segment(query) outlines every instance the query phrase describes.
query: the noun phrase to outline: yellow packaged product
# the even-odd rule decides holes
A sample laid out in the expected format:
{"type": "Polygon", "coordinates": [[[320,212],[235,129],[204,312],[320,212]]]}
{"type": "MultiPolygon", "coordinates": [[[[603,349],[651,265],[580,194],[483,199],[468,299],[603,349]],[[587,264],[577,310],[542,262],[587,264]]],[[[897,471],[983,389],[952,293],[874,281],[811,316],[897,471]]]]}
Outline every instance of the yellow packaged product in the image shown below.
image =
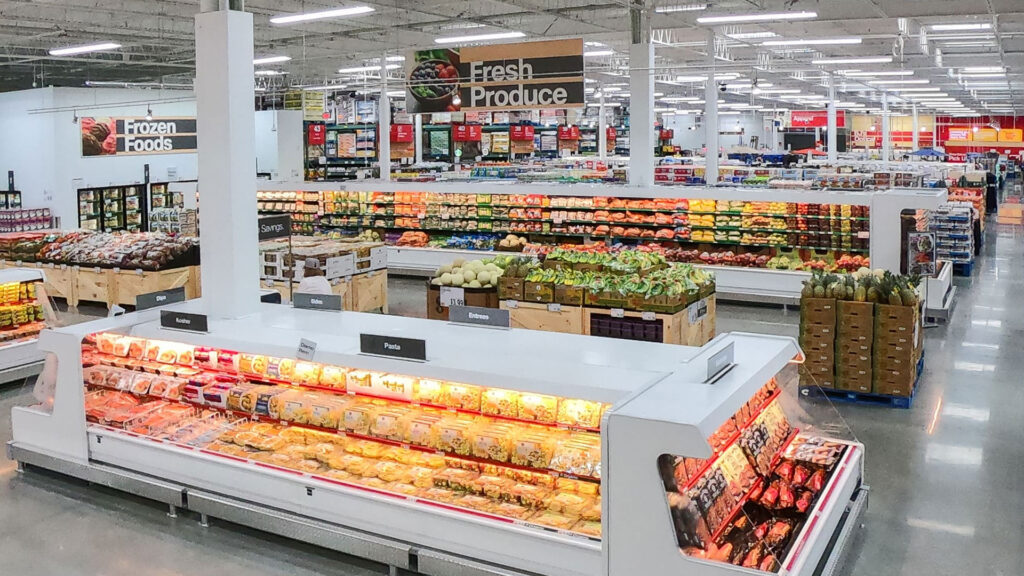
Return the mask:
{"type": "Polygon", "coordinates": [[[314,459],[304,459],[296,462],[294,466],[295,469],[308,473],[317,473],[322,470],[322,466],[320,462],[314,459]]]}
{"type": "Polygon", "coordinates": [[[370,427],[373,422],[375,411],[373,407],[367,403],[352,402],[344,408],[341,428],[349,432],[368,436],[370,427]]]}
{"type": "Polygon", "coordinates": [[[449,407],[473,411],[479,411],[481,404],[481,388],[477,386],[446,382],[442,388],[442,404],[449,407]]]}
{"type": "Polygon", "coordinates": [[[277,377],[283,380],[291,380],[294,378],[295,370],[295,360],[286,358],[282,358],[277,363],[277,377]]]}
{"type": "Polygon", "coordinates": [[[434,486],[434,476],[436,472],[434,469],[421,466],[412,466],[409,470],[411,477],[411,483],[418,488],[428,488],[434,486]]]}
{"type": "Polygon", "coordinates": [[[445,458],[436,454],[420,454],[414,464],[437,470],[443,468],[445,465],[445,458]]]}
{"type": "MultiPolygon", "coordinates": [[[[312,402],[320,399],[319,395],[298,391],[289,391],[275,398],[279,404],[279,414],[275,417],[283,421],[294,422],[300,424],[310,424],[310,420],[312,415],[312,402]]],[[[273,412],[270,416],[274,417],[273,412]]]]}
{"type": "Polygon", "coordinates": [[[470,491],[472,488],[472,482],[480,475],[478,473],[466,470],[452,469],[448,469],[438,472],[434,477],[434,482],[435,486],[460,491],[470,491]]]}
{"type": "Polygon", "coordinates": [[[595,521],[587,520],[581,520],[572,527],[570,531],[594,538],[602,538],[602,525],[599,519],[595,521]]]}
{"type": "Polygon", "coordinates": [[[447,503],[453,502],[457,496],[456,492],[440,487],[434,487],[423,490],[421,490],[419,494],[422,498],[436,502],[447,503]]]}
{"type": "Polygon", "coordinates": [[[286,439],[289,443],[298,444],[307,444],[308,433],[312,431],[296,427],[288,427],[279,434],[280,437],[286,439]]]}
{"type": "Polygon", "coordinates": [[[472,423],[455,418],[446,418],[438,423],[435,427],[434,438],[434,448],[441,451],[465,456],[470,454],[472,450],[472,423]]]}
{"type": "Polygon", "coordinates": [[[437,405],[442,405],[442,385],[438,380],[418,379],[414,388],[413,401],[421,403],[437,405]]]}
{"type": "Polygon", "coordinates": [[[507,496],[516,484],[513,480],[497,476],[481,475],[471,483],[471,490],[474,494],[486,496],[493,499],[508,499],[507,496]]]}
{"type": "Polygon", "coordinates": [[[409,377],[390,374],[382,374],[375,383],[378,393],[384,396],[411,400],[413,397],[416,379],[409,377]]]}
{"type": "Polygon", "coordinates": [[[386,482],[393,482],[398,481],[404,477],[410,477],[406,466],[392,462],[384,461],[380,461],[375,466],[375,472],[373,475],[386,482]]]}
{"type": "Polygon", "coordinates": [[[408,483],[396,482],[391,482],[386,485],[385,489],[391,492],[407,496],[415,496],[421,489],[408,483]]]}
{"type": "Polygon", "coordinates": [[[593,499],[588,497],[577,494],[565,492],[552,494],[544,503],[547,509],[551,511],[579,517],[583,510],[588,507],[593,505],[593,499]]]}
{"type": "Polygon", "coordinates": [[[377,459],[381,457],[388,446],[371,441],[367,441],[363,447],[362,454],[367,457],[377,459]]]}
{"type": "Polygon", "coordinates": [[[320,385],[340,390],[346,390],[346,383],[347,369],[338,366],[324,365],[321,370],[320,379],[320,385]]]}
{"type": "Polygon", "coordinates": [[[354,370],[348,372],[346,376],[347,391],[353,392],[372,393],[372,373],[364,370],[354,370]]]}
{"type": "Polygon", "coordinates": [[[577,399],[562,399],[558,402],[557,417],[557,423],[568,426],[588,428],[598,428],[600,425],[600,420],[602,413],[602,404],[598,402],[594,402],[577,399]]]}
{"type": "Polygon", "coordinates": [[[329,394],[316,394],[310,402],[310,407],[311,411],[309,424],[326,428],[335,429],[339,428],[347,402],[341,398],[335,397],[329,394]]]}
{"type": "Polygon", "coordinates": [[[377,461],[369,458],[362,458],[358,461],[353,461],[348,464],[345,469],[348,472],[354,475],[364,477],[373,477],[376,473],[376,467],[377,461]]]}
{"type": "Polygon", "coordinates": [[[320,377],[321,366],[316,363],[297,361],[295,365],[295,372],[292,381],[300,384],[319,385],[320,377]]]}
{"type": "Polygon", "coordinates": [[[331,469],[321,474],[326,477],[336,480],[343,481],[351,481],[353,477],[352,474],[341,469],[331,469]]]}
{"type": "Polygon", "coordinates": [[[511,462],[518,465],[539,468],[548,468],[556,445],[554,435],[538,433],[525,433],[516,438],[511,456],[511,462]]]}
{"type": "Polygon", "coordinates": [[[376,412],[371,423],[369,434],[375,437],[398,441],[402,440],[402,430],[400,425],[402,420],[408,413],[408,409],[403,407],[395,407],[391,408],[381,409],[376,412]]]}
{"type": "Polygon", "coordinates": [[[535,511],[516,504],[508,502],[501,502],[503,503],[493,504],[490,511],[495,514],[505,517],[521,520],[525,520],[535,511]]]}
{"type": "Polygon", "coordinates": [[[556,397],[544,395],[523,393],[519,396],[518,409],[518,419],[533,421],[550,424],[556,421],[558,401],[556,397]]]}
{"type": "Polygon", "coordinates": [[[492,423],[481,424],[473,433],[473,456],[505,463],[509,461],[513,445],[513,440],[516,429],[508,424],[492,423]]]}
{"type": "Polygon", "coordinates": [[[411,411],[405,415],[400,424],[402,431],[402,441],[411,445],[428,447],[433,445],[432,438],[432,433],[434,426],[443,419],[442,414],[435,412],[415,412],[411,411]]]}
{"type": "Polygon", "coordinates": [[[520,505],[531,508],[539,508],[543,507],[544,500],[550,495],[550,490],[543,487],[530,484],[517,484],[509,490],[507,497],[510,501],[518,502],[520,505]]]}
{"type": "Polygon", "coordinates": [[[226,405],[228,409],[238,411],[251,412],[255,402],[247,403],[248,408],[243,408],[242,399],[248,393],[255,389],[256,385],[249,383],[243,383],[235,386],[230,389],[226,400],[226,405]]]}
{"type": "Polygon", "coordinates": [[[596,439],[589,439],[579,435],[574,435],[558,444],[549,466],[552,469],[574,475],[596,477],[600,477],[600,459],[601,455],[599,443],[596,439]]]}
{"type": "Polygon", "coordinates": [[[358,481],[361,485],[378,490],[386,490],[387,483],[375,477],[365,477],[358,481]]]}
{"type": "Polygon", "coordinates": [[[586,520],[597,521],[599,522],[602,516],[602,509],[601,498],[596,498],[592,503],[586,506],[581,510],[580,515],[581,519],[586,520]]]}
{"type": "Polygon", "coordinates": [[[549,511],[542,511],[529,519],[531,522],[552,528],[563,530],[569,530],[573,525],[577,523],[578,519],[576,518],[549,511]]]}
{"type": "Polygon", "coordinates": [[[454,505],[470,509],[486,512],[490,510],[494,504],[489,498],[473,495],[467,495],[455,500],[454,505]]]}
{"type": "Polygon", "coordinates": [[[520,394],[517,392],[508,390],[493,388],[489,388],[482,391],[480,411],[484,414],[501,416],[513,418],[517,416],[517,406],[520,394]]]}

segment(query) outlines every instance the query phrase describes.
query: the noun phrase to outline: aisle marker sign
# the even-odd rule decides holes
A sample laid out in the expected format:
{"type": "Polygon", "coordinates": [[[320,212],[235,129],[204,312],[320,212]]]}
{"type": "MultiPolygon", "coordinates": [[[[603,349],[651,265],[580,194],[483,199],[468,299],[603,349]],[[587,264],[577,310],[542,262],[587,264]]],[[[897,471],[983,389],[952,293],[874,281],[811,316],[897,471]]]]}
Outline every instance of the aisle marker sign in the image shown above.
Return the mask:
{"type": "Polygon", "coordinates": [[[140,311],[159,306],[175,303],[184,302],[186,299],[185,287],[179,287],[166,290],[137,295],[136,300],[136,311],[140,311]]]}
{"type": "Polygon", "coordinates": [[[402,359],[418,361],[426,361],[426,347],[425,340],[372,334],[360,334],[360,349],[363,354],[392,357],[402,359]]]}
{"type": "Polygon", "coordinates": [[[449,322],[459,324],[467,324],[491,327],[504,328],[510,328],[510,315],[508,310],[504,310],[480,307],[468,306],[452,306],[449,311],[449,322]]]}
{"type": "Polygon", "coordinates": [[[342,298],[338,295],[328,295],[301,293],[296,292],[293,296],[293,307],[300,309],[335,311],[340,312],[342,309],[342,298]]]}
{"type": "Polygon", "coordinates": [[[281,238],[286,238],[291,236],[291,215],[284,215],[264,217],[259,219],[259,224],[258,241],[263,241],[281,238]]]}

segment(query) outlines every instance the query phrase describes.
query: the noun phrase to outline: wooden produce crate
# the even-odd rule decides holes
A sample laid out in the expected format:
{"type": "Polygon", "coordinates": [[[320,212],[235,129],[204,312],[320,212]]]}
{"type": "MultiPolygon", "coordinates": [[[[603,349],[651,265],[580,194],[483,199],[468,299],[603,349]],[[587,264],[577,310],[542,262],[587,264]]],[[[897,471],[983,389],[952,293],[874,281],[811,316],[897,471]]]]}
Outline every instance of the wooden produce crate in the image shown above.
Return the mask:
{"type": "Polygon", "coordinates": [[[351,288],[345,309],[358,312],[366,312],[380,309],[384,314],[388,314],[388,299],[387,295],[388,279],[388,274],[386,270],[378,270],[355,275],[351,279],[351,288]]]}
{"type": "Polygon", "coordinates": [[[27,264],[27,266],[36,267],[40,269],[44,276],[44,289],[48,297],[59,298],[65,299],[69,304],[77,300],[74,290],[76,286],[73,280],[73,267],[62,265],[55,265],[39,263],[27,264]]]}
{"type": "Polygon", "coordinates": [[[185,296],[188,300],[198,298],[200,294],[200,289],[197,276],[198,266],[193,266],[152,272],[137,270],[112,270],[115,282],[115,294],[112,300],[117,304],[134,306],[138,295],[181,287],[185,288],[185,296]]]}
{"type": "Polygon", "coordinates": [[[117,302],[117,282],[114,270],[98,268],[86,268],[75,266],[72,270],[73,293],[74,299],[68,301],[68,307],[77,307],[81,301],[102,303],[109,309],[117,302]]]}
{"type": "Polygon", "coordinates": [[[537,303],[502,300],[499,308],[509,311],[510,327],[517,328],[575,334],[583,334],[583,307],[577,306],[561,305],[554,307],[544,303],[537,303]]]}
{"type": "Polygon", "coordinates": [[[624,310],[587,307],[583,309],[584,334],[589,335],[657,342],[689,346],[701,346],[711,340],[715,334],[715,297],[712,295],[693,304],[689,307],[674,314],[665,314],[624,310]]]}

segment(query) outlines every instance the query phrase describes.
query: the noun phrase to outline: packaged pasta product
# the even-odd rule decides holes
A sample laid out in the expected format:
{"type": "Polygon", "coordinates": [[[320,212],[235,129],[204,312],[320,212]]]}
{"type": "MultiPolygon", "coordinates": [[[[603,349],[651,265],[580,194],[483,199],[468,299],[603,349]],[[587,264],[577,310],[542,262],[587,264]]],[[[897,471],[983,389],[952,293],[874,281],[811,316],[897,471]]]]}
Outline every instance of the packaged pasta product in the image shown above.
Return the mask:
{"type": "Polygon", "coordinates": [[[346,376],[347,384],[347,391],[357,393],[372,394],[372,376],[370,372],[363,370],[354,370],[349,372],[346,376]]]}
{"type": "Polygon", "coordinates": [[[369,434],[370,427],[373,422],[374,411],[371,405],[364,403],[352,402],[344,408],[341,426],[346,431],[358,434],[365,435],[369,434]]]}
{"type": "Polygon", "coordinates": [[[251,392],[256,389],[256,385],[249,383],[244,383],[233,386],[229,391],[227,401],[227,408],[232,410],[239,411],[251,412],[253,404],[252,402],[248,403],[249,408],[243,408],[242,398],[246,396],[251,392]]]}
{"type": "Polygon", "coordinates": [[[479,477],[479,473],[466,470],[448,469],[437,473],[434,477],[435,486],[453,490],[467,492],[472,490],[473,482],[479,477]]]}
{"type": "Polygon", "coordinates": [[[442,404],[449,407],[474,411],[480,410],[481,402],[481,387],[447,382],[442,385],[442,404]]]}
{"type": "Polygon", "coordinates": [[[587,438],[582,434],[571,436],[558,444],[550,463],[550,468],[575,475],[599,477],[600,473],[599,463],[601,455],[599,442],[596,438],[587,438]]]}
{"type": "Polygon", "coordinates": [[[576,399],[562,399],[558,402],[557,417],[557,423],[568,426],[591,428],[598,428],[600,425],[600,420],[602,413],[602,403],[576,399]]]}
{"type": "Polygon", "coordinates": [[[601,530],[602,526],[599,519],[595,521],[587,520],[581,520],[572,527],[570,531],[595,538],[601,538],[602,534],[601,530]]]}
{"type": "Polygon", "coordinates": [[[294,375],[292,379],[293,381],[301,384],[318,385],[320,380],[320,365],[315,363],[298,361],[295,365],[294,375]]]}
{"type": "Polygon", "coordinates": [[[320,385],[341,390],[346,390],[346,380],[347,370],[341,367],[326,365],[321,368],[320,381],[320,385]]]}
{"type": "Polygon", "coordinates": [[[406,400],[412,400],[415,386],[415,379],[410,377],[390,374],[382,374],[379,378],[375,378],[373,382],[375,393],[384,397],[395,398],[406,400]]]}
{"type": "Polygon", "coordinates": [[[279,396],[282,402],[281,411],[278,418],[285,421],[294,422],[300,424],[311,424],[312,414],[313,410],[312,407],[315,402],[321,401],[321,396],[313,393],[305,393],[297,391],[292,391],[279,396]]]}
{"type": "Polygon", "coordinates": [[[547,423],[555,423],[557,412],[557,399],[552,396],[525,393],[519,395],[518,408],[518,418],[525,420],[547,423]]]}
{"type": "Polygon", "coordinates": [[[550,490],[544,487],[531,484],[524,484],[520,483],[512,487],[508,493],[508,498],[512,501],[517,502],[524,507],[533,508],[542,508],[544,501],[550,494],[550,490]]]}
{"type": "Polygon", "coordinates": [[[529,519],[531,522],[552,528],[563,530],[569,530],[578,520],[577,518],[560,514],[555,512],[547,511],[542,511],[529,519]]]}
{"type": "Polygon", "coordinates": [[[566,492],[558,492],[548,497],[544,503],[548,510],[578,517],[582,512],[586,508],[593,505],[593,499],[589,497],[566,492]]]}
{"type": "Polygon", "coordinates": [[[274,414],[278,414],[279,404],[274,400],[278,395],[282,394],[289,389],[279,386],[262,386],[257,389],[258,393],[256,397],[255,407],[253,411],[256,414],[265,416],[278,417],[271,414],[272,406],[274,414]]]}
{"type": "Polygon", "coordinates": [[[380,410],[376,412],[370,427],[369,433],[373,436],[397,441],[402,439],[402,430],[400,424],[402,420],[406,415],[408,411],[406,408],[395,407],[380,410]]]}
{"type": "Polygon", "coordinates": [[[455,492],[441,487],[431,487],[420,492],[419,496],[425,499],[442,503],[450,503],[454,501],[457,495],[455,492]]]}
{"type": "Polygon", "coordinates": [[[490,512],[505,517],[521,520],[526,520],[534,511],[525,507],[509,502],[504,502],[492,505],[490,512]]]}
{"type": "Polygon", "coordinates": [[[484,458],[498,462],[509,462],[513,445],[513,439],[516,429],[510,425],[491,422],[480,425],[473,433],[473,440],[472,453],[475,457],[484,458]]]}
{"type": "Polygon", "coordinates": [[[511,417],[517,417],[517,406],[519,398],[519,392],[493,388],[489,388],[482,391],[480,410],[483,414],[511,417]]]}
{"type": "Polygon", "coordinates": [[[555,446],[555,441],[552,435],[540,433],[525,433],[516,438],[511,456],[511,462],[518,465],[540,468],[547,468],[552,458],[555,446]]]}
{"type": "Polygon", "coordinates": [[[415,496],[420,490],[420,488],[408,483],[398,482],[391,482],[386,485],[385,489],[391,492],[407,496],[415,496]]]}
{"type": "Polygon", "coordinates": [[[434,442],[434,448],[441,451],[465,456],[470,454],[472,450],[472,423],[455,418],[446,418],[438,423],[435,427],[434,442]]]}
{"type": "Polygon", "coordinates": [[[418,466],[412,466],[409,470],[411,477],[411,483],[418,488],[431,488],[434,484],[434,479],[435,470],[426,467],[418,466]]]}
{"type": "Polygon", "coordinates": [[[333,397],[327,394],[314,395],[314,398],[309,401],[310,409],[310,417],[309,424],[326,428],[339,429],[344,413],[344,409],[347,403],[344,399],[333,397]]]}
{"type": "Polygon", "coordinates": [[[410,412],[401,423],[402,427],[402,441],[408,444],[418,446],[432,446],[432,433],[434,426],[444,418],[441,414],[434,412],[426,412],[422,413],[410,412]]]}
{"type": "Polygon", "coordinates": [[[426,379],[417,379],[414,389],[413,401],[428,404],[438,405],[442,404],[442,386],[439,381],[426,379]]]}
{"type": "Polygon", "coordinates": [[[474,480],[470,485],[471,490],[474,494],[481,495],[494,499],[507,499],[507,495],[516,484],[513,480],[501,477],[488,475],[481,475],[474,480]]]}

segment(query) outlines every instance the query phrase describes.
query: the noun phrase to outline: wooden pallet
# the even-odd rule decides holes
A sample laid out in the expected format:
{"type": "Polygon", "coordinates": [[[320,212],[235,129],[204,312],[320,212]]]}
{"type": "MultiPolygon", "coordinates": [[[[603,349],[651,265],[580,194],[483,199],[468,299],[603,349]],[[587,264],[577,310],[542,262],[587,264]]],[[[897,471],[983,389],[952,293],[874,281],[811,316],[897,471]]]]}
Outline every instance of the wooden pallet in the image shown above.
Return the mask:
{"type": "Polygon", "coordinates": [[[910,396],[899,396],[851,391],[838,389],[822,388],[815,386],[800,386],[799,390],[802,396],[808,398],[826,398],[834,402],[838,402],[885,406],[900,409],[909,409],[916,394],[923,369],[924,359],[923,355],[918,362],[915,382],[910,396]]]}

